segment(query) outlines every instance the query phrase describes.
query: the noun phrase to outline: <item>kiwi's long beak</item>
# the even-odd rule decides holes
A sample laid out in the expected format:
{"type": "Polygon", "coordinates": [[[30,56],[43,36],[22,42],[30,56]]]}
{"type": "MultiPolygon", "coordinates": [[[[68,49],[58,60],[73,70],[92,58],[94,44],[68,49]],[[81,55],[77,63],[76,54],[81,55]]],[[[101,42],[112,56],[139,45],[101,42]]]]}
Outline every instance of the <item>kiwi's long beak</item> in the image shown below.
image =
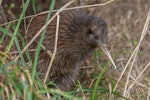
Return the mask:
{"type": "Polygon", "coordinates": [[[105,44],[103,45],[99,44],[98,47],[102,49],[102,50],[108,57],[116,70],[116,67],[117,69],[116,65],[111,56],[107,49],[107,45],[105,44]]]}

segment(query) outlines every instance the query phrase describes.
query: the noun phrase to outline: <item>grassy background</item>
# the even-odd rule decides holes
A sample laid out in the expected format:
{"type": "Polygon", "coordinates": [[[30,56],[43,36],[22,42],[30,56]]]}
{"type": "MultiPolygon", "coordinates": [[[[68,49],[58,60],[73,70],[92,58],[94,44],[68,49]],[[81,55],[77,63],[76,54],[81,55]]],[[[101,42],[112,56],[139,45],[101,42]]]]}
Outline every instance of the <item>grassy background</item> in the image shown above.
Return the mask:
{"type": "MultiPolygon", "coordinates": [[[[26,30],[27,26],[24,22],[28,23],[30,18],[29,19],[21,20],[24,17],[28,16],[32,14],[34,15],[40,12],[45,11],[49,11],[49,16],[46,18],[49,19],[50,15],[55,3],[55,0],[23,0],[25,2],[13,0],[3,0],[2,6],[0,9],[0,44],[3,46],[0,46],[0,100],[5,100],[9,99],[18,100],[24,99],[25,100],[39,99],[40,100],[46,100],[50,98],[53,100],[78,100],[83,99],[90,100],[118,100],[122,99],[137,100],[150,100],[150,67],[149,69],[150,58],[149,53],[150,55],[150,26],[147,30],[145,28],[146,34],[138,50],[134,57],[129,63],[128,67],[125,69],[127,63],[130,57],[134,52],[134,49],[138,46],[141,36],[148,14],[150,7],[150,2],[147,0],[115,0],[108,4],[102,6],[94,7],[82,8],[90,14],[103,18],[107,22],[109,30],[109,38],[108,45],[109,51],[113,57],[118,69],[113,69],[112,65],[108,59],[102,51],[97,49],[93,52],[93,56],[83,63],[80,67],[81,70],[80,77],[74,88],[72,90],[65,92],[56,89],[52,89],[46,88],[44,82],[43,84],[43,79],[38,78],[38,73],[34,70],[38,62],[37,59],[31,60],[31,59],[27,51],[25,52],[27,56],[28,54],[29,64],[34,64],[31,68],[24,60],[21,51],[24,48],[19,46],[18,39],[16,38],[21,38],[24,46],[26,46],[25,39],[21,36],[20,32],[26,30]],[[15,57],[19,54],[21,60],[14,61],[15,57]],[[14,43],[17,47],[17,53],[13,48],[14,43]],[[15,19],[19,19],[15,22],[8,23],[10,21],[14,21],[15,19]],[[5,36],[9,36],[6,41],[4,38],[5,36]],[[142,74],[144,67],[146,70],[142,74]],[[118,79],[122,75],[121,81],[118,79]],[[9,45],[3,45],[4,42],[9,45]],[[3,23],[7,23],[7,24],[3,25],[3,23]],[[146,64],[148,66],[146,69],[146,64]],[[117,85],[118,80],[119,84],[117,85]]],[[[91,5],[103,3],[110,0],[78,0],[69,7],[77,6],[86,5],[91,4],[91,5]]],[[[56,4],[63,5],[70,0],[66,0],[61,3],[57,1],[56,4]]],[[[38,58],[39,46],[37,46],[38,50],[35,54],[35,58],[38,58]]],[[[53,82],[49,82],[49,84],[53,84],[53,82]]],[[[44,30],[42,34],[44,35],[44,30]]],[[[41,40],[42,43],[42,37],[41,40]]]]}

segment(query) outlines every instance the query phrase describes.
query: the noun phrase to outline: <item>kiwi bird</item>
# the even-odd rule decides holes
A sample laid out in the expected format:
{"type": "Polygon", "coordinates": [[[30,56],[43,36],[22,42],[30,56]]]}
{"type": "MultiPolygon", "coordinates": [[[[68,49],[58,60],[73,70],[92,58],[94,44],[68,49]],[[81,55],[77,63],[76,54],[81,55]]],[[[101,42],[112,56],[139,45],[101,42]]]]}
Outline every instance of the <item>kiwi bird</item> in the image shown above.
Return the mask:
{"type": "MultiPolygon", "coordinates": [[[[82,11],[76,10],[71,10],[67,11],[64,11],[60,13],[60,17],[57,46],[57,50],[49,75],[49,79],[54,81],[58,87],[60,89],[66,91],[70,89],[75,83],[78,78],[79,74],[79,70],[78,66],[81,62],[85,61],[92,52],[95,49],[100,45],[102,46],[106,44],[107,44],[107,26],[106,22],[102,19],[88,14],[82,11]]],[[[39,56],[39,62],[37,66],[37,71],[40,72],[40,77],[44,77],[47,71],[51,58],[47,53],[46,51],[48,50],[53,52],[55,43],[56,25],[57,19],[54,19],[47,27],[45,36],[42,44],[45,48],[45,50],[41,49],[39,56]]],[[[47,14],[43,14],[35,17],[30,24],[27,34],[24,34],[26,39],[26,42],[29,42],[32,38],[42,27],[44,25],[46,20],[47,14]]],[[[36,49],[40,36],[31,44],[31,45],[28,49],[28,50],[32,49],[36,49]]],[[[30,52],[31,57],[34,58],[34,53],[30,52]]]]}

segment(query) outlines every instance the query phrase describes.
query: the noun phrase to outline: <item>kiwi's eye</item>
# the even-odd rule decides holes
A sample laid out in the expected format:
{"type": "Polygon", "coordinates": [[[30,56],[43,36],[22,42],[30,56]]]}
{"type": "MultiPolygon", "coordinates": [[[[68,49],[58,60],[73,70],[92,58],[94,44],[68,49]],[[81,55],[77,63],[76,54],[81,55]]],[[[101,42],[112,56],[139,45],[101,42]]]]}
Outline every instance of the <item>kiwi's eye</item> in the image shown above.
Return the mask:
{"type": "Polygon", "coordinates": [[[97,36],[94,36],[95,39],[99,39],[99,36],[95,35],[97,36]]]}
{"type": "Polygon", "coordinates": [[[92,30],[90,29],[88,29],[87,32],[88,35],[93,34],[92,30]]]}

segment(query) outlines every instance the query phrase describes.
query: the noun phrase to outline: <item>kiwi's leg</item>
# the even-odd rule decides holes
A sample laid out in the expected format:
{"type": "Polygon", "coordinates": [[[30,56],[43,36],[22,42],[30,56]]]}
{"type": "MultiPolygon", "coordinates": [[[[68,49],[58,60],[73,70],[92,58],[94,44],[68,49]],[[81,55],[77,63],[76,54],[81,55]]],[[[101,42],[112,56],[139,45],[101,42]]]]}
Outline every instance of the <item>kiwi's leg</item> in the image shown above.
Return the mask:
{"type": "Polygon", "coordinates": [[[60,88],[62,90],[66,91],[70,89],[71,89],[71,88],[75,83],[79,74],[79,69],[78,68],[74,68],[74,69],[69,70],[69,72],[61,74],[59,76],[55,81],[55,82],[59,89],[60,88]]]}

